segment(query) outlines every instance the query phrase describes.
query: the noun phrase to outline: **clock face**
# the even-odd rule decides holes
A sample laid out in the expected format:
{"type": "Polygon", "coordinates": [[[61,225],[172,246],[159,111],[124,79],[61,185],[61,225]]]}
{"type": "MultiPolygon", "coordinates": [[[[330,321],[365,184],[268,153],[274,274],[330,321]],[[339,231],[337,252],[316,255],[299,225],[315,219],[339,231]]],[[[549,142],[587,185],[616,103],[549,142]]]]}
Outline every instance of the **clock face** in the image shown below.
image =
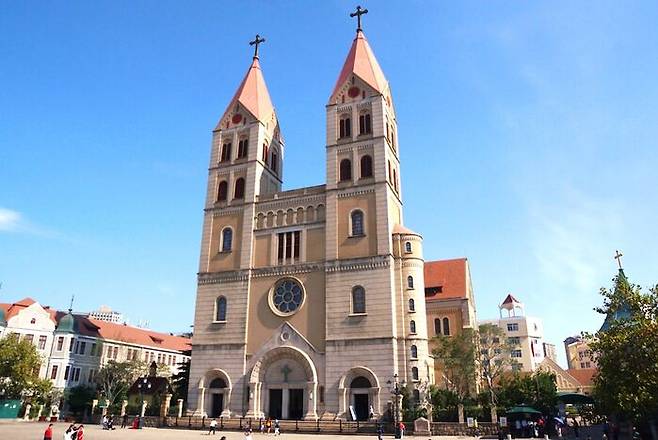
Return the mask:
{"type": "Polygon", "coordinates": [[[354,98],[358,96],[360,92],[360,90],[358,87],[354,86],[348,90],[348,96],[352,98],[354,98]]]}
{"type": "Polygon", "coordinates": [[[241,122],[242,120],[242,115],[240,114],[234,114],[232,118],[232,123],[237,124],[241,122]]]}

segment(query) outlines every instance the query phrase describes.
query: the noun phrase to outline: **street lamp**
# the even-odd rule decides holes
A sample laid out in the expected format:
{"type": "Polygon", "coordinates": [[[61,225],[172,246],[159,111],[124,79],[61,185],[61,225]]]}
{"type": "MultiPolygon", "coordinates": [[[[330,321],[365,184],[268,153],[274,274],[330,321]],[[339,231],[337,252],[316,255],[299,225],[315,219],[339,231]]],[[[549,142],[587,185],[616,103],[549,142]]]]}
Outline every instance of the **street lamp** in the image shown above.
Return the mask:
{"type": "Polygon", "coordinates": [[[397,439],[401,438],[401,432],[399,426],[399,403],[400,405],[399,398],[402,394],[402,389],[406,384],[404,380],[398,383],[398,375],[396,372],[393,376],[394,381],[388,380],[387,383],[390,393],[394,395],[394,426],[395,438],[397,439]]]}
{"type": "Polygon", "coordinates": [[[139,379],[137,387],[138,387],[140,394],[140,407],[139,422],[138,427],[140,430],[143,426],[142,410],[143,408],[144,396],[143,398],[144,391],[150,390],[152,386],[147,377],[139,379]]]}

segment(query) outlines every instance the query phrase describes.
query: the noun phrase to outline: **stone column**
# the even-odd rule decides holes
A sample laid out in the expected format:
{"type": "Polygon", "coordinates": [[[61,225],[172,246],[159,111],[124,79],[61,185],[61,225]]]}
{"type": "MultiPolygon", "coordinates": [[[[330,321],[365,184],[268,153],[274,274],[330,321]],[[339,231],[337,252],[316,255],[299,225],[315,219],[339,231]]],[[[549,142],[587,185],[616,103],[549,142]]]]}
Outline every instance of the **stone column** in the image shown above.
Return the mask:
{"type": "Polygon", "coordinates": [[[37,420],[39,420],[42,415],[43,409],[43,405],[41,405],[43,404],[39,405],[39,408],[37,416],[37,420]]]}
{"type": "Polygon", "coordinates": [[[307,402],[307,411],[304,417],[305,420],[317,420],[318,416],[317,415],[317,383],[313,382],[307,382],[307,391],[308,395],[307,402]]]}
{"type": "Polygon", "coordinates": [[[232,388],[226,388],[224,392],[223,407],[222,414],[221,412],[221,417],[230,418],[231,414],[230,407],[230,401],[232,392],[232,388]]]}
{"type": "Polygon", "coordinates": [[[168,414],[172,397],[174,395],[170,394],[166,394],[165,397],[164,401],[162,403],[160,410],[160,417],[166,417],[168,414]]]}
{"type": "Polygon", "coordinates": [[[93,416],[96,406],[97,408],[98,403],[98,399],[94,399],[93,401],[92,399],[91,415],[93,416]]]}
{"type": "Polygon", "coordinates": [[[249,393],[248,397],[249,401],[246,417],[259,418],[257,413],[259,412],[260,404],[256,401],[259,400],[259,383],[255,382],[251,382],[249,385],[249,393]]]}
{"type": "Polygon", "coordinates": [[[346,419],[346,413],[347,409],[346,402],[346,395],[347,389],[345,388],[338,388],[338,412],[337,417],[342,419],[346,419]]]}
{"type": "Polygon", "coordinates": [[[143,417],[145,416],[145,413],[148,403],[145,399],[142,403],[141,407],[140,416],[143,417]]]}
{"type": "Polygon", "coordinates": [[[128,400],[124,400],[126,399],[122,400],[121,410],[120,415],[122,418],[126,413],[126,408],[128,404],[128,400]]]}
{"type": "Polygon", "coordinates": [[[184,400],[182,399],[177,399],[177,407],[178,411],[177,413],[177,417],[181,418],[182,416],[183,410],[183,406],[184,400]]]}
{"type": "Polygon", "coordinates": [[[26,406],[24,417],[23,419],[26,421],[30,420],[29,419],[29,416],[32,405],[28,403],[26,406]]]}
{"type": "Polygon", "coordinates": [[[199,387],[199,390],[197,400],[197,407],[195,411],[194,410],[194,415],[201,416],[205,415],[205,388],[203,387],[199,387]]]}

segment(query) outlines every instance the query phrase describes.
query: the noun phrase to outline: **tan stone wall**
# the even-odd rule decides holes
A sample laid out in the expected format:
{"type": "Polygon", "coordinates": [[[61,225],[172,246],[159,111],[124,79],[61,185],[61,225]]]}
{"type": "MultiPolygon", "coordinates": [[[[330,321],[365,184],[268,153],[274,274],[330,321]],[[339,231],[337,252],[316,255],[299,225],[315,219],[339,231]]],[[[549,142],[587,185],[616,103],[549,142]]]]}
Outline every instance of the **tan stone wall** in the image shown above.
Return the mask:
{"type": "Polygon", "coordinates": [[[266,340],[270,338],[274,330],[284,322],[288,322],[306,337],[318,350],[323,351],[325,334],[325,292],[324,288],[325,276],[324,271],[317,271],[308,273],[301,273],[292,275],[304,285],[306,295],[304,303],[301,309],[291,316],[287,317],[277,316],[271,309],[269,303],[270,290],[277,281],[284,276],[281,275],[253,278],[251,283],[249,307],[248,340],[247,353],[254,353],[266,340]]]}
{"type": "Polygon", "coordinates": [[[323,261],[325,257],[325,228],[315,228],[306,230],[306,262],[314,262],[323,261]]]}
{"type": "Polygon", "coordinates": [[[272,236],[269,234],[265,235],[254,236],[254,244],[253,267],[257,268],[269,266],[272,256],[272,236]]]}
{"type": "Polygon", "coordinates": [[[376,255],[377,251],[376,244],[377,219],[374,192],[362,195],[340,198],[337,201],[337,210],[338,258],[349,258],[362,257],[376,255]],[[351,222],[350,217],[352,212],[357,209],[362,211],[364,215],[365,236],[357,237],[352,237],[350,227],[351,222]]]}
{"type": "Polygon", "coordinates": [[[242,212],[229,215],[225,215],[213,217],[211,239],[209,247],[210,251],[209,260],[209,271],[214,272],[237,269],[240,263],[240,256],[242,232],[242,212]],[[233,237],[232,250],[229,252],[220,252],[221,232],[227,227],[231,227],[233,231],[233,237]]]}

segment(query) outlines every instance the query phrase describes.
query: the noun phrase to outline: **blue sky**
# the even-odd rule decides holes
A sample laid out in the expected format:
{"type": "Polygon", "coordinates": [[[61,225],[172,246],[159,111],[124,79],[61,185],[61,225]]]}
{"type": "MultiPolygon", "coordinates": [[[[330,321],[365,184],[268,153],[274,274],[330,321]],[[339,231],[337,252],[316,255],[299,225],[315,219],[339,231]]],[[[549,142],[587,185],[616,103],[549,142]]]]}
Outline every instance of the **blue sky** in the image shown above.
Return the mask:
{"type": "MultiPolygon", "coordinates": [[[[287,189],[324,183],[324,107],[353,37],[355,23],[347,16],[355,5],[349,2],[165,2],[5,2],[0,8],[0,200],[0,302],[31,296],[52,307],[65,308],[74,293],[78,310],[91,310],[104,303],[127,314],[131,321],[148,320],[154,329],[182,332],[192,323],[203,203],[211,131],[245,73],[252,52],[247,43],[257,32],[267,37],[260,58],[287,143],[284,184],[287,189]]],[[[392,2],[365,3],[371,12],[364,18],[365,32],[392,86],[398,119],[406,225],[423,233],[426,259],[469,257],[480,318],[497,317],[497,305],[509,291],[526,303],[527,313],[544,317],[547,339],[559,345],[570,334],[598,328],[602,319],[591,309],[599,303],[598,288],[609,284],[615,273],[614,249],[621,248],[628,277],[645,286],[657,282],[658,150],[658,58],[656,54],[658,6],[655,2],[392,2]]]]}

